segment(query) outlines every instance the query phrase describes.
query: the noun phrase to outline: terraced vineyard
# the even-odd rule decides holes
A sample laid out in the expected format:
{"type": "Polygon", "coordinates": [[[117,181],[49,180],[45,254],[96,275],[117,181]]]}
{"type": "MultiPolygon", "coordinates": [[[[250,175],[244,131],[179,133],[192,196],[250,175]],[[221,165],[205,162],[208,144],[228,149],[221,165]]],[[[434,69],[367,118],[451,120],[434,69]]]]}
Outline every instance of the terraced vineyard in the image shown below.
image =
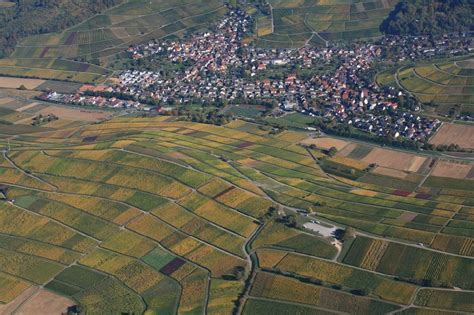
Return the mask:
{"type": "Polygon", "coordinates": [[[318,45],[323,44],[327,41],[336,40],[343,40],[376,37],[381,35],[379,27],[382,22],[388,15],[398,1],[394,0],[372,0],[366,1],[342,0],[315,0],[293,1],[270,0],[274,29],[273,33],[268,35],[267,27],[261,30],[261,36],[259,36],[258,44],[263,46],[288,47],[297,47],[302,46],[307,42],[318,45]]]}
{"type": "Polygon", "coordinates": [[[214,0],[207,1],[199,0],[191,0],[177,4],[170,0],[132,0],[112,8],[61,33],[50,33],[29,37],[22,41],[8,59],[0,59],[0,74],[14,76],[22,76],[83,82],[101,82],[110,73],[109,69],[101,67],[96,65],[106,65],[115,60],[116,56],[126,50],[130,45],[170,36],[181,36],[187,31],[191,32],[204,27],[210,23],[219,19],[225,12],[222,1],[214,0]]]}
{"type": "Polygon", "coordinates": [[[473,225],[474,199],[472,177],[457,180],[431,175],[431,158],[411,155],[402,159],[403,164],[381,164],[392,172],[360,168],[360,164],[385,154],[407,154],[388,150],[345,143],[340,140],[307,138],[306,134],[286,131],[275,136],[253,124],[236,121],[222,127],[178,121],[168,117],[152,118],[116,118],[104,123],[69,127],[65,131],[59,126],[25,131],[0,138],[0,188],[8,200],[0,200],[0,302],[0,311],[22,301],[27,305],[31,288],[41,286],[82,306],[88,314],[142,313],[151,314],[230,314],[234,310],[249,314],[297,312],[304,314],[415,312],[438,310],[473,311],[474,267],[473,225]],[[342,243],[334,238],[285,223],[286,215],[295,215],[299,227],[316,219],[324,222],[315,225],[324,230],[348,226],[355,228],[355,239],[347,236],[342,243]],[[338,146],[340,150],[335,159],[324,155],[324,146],[338,146]],[[318,149],[308,149],[299,144],[316,141],[318,149]],[[297,211],[313,212],[308,216],[300,215],[297,211]]]}
{"type": "Polygon", "coordinates": [[[387,85],[398,86],[415,95],[421,102],[428,103],[432,102],[439,105],[438,112],[445,114],[456,104],[462,106],[457,111],[466,112],[473,112],[474,98],[474,60],[471,58],[464,60],[401,68],[396,71],[387,72],[379,74],[378,81],[380,84],[387,85]]]}

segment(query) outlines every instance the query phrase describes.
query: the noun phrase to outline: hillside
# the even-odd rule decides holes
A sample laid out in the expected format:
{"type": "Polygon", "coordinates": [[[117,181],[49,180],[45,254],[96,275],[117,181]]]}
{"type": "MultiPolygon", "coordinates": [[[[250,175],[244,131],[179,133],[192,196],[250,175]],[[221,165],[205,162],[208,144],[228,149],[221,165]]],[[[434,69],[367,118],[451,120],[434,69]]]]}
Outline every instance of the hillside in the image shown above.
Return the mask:
{"type": "Polygon", "coordinates": [[[431,64],[423,64],[391,70],[382,73],[377,76],[378,82],[382,85],[388,85],[403,89],[414,95],[422,102],[433,106],[427,110],[433,110],[442,115],[448,115],[452,117],[463,115],[472,115],[474,112],[474,62],[473,58],[469,58],[431,64]]]}
{"type": "Polygon", "coordinates": [[[381,29],[385,34],[402,35],[443,34],[447,33],[472,31],[474,23],[473,15],[474,3],[469,0],[402,0],[390,14],[388,18],[381,24],[381,29]]]}
{"type": "Polygon", "coordinates": [[[4,105],[0,132],[16,135],[0,141],[4,153],[0,159],[0,193],[0,228],[0,302],[0,311],[21,303],[22,311],[34,306],[37,291],[48,295],[49,307],[77,304],[87,314],[135,313],[140,314],[212,314],[230,314],[240,308],[244,314],[292,313],[313,314],[315,309],[325,312],[384,313],[407,308],[411,311],[450,310],[469,312],[473,310],[474,253],[472,228],[473,198],[472,163],[412,154],[330,138],[313,138],[304,133],[285,131],[276,134],[268,128],[237,120],[223,127],[179,121],[171,117],[142,118],[122,117],[98,124],[80,124],[62,119],[36,127],[22,125],[14,112],[28,106],[0,98],[4,105]],[[331,147],[337,148],[333,157],[326,154],[331,147]],[[345,225],[354,228],[343,235],[345,225]],[[308,217],[296,212],[312,212],[308,217]]]}
{"type": "Polygon", "coordinates": [[[5,6],[0,8],[0,33],[4,35],[0,37],[0,58],[9,54],[20,40],[26,36],[45,33],[56,32],[64,29],[80,22],[112,6],[119,4],[122,0],[75,1],[67,0],[20,1],[16,0],[14,6],[5,6]]]}
{"type": "MultiPolygon", "coordinates": [[[[15,23],[6,23],[4,29],[10,28],[16,25],[26,27],[30,24],[20,19],[32,20],[31,30],[41,29],[32,36],[27,37],[18,42],[13,52],[5,59],[0,59],[0,75],[33,77],[81,82],[103,82],[110,71],[109,67],[131,45],[170,36],[182,36],[187,32],[203,28],[223,16],[225,9],[221,1],[215,0],[208,1],[194,0],[187,4],[177,5],[173,0],[138,0],[128,1],[93,16],[79,24],[71,22],[77,22],[78,18],[66,18],[60,26],[74,26],[60,32],[64,27],[55,26],[55,19],[62,19],[61,6],[55,7],[40,7],[32,12],[21,13],[15,23]],[[36,16],[42,14],[48,15],[49,10],[53,10],[56,14],[47,19],[48,28],[41,28],[36,16]]],[[[103,1],[109,5],[116,2],[103,1]]],[[[83,16],[89,16],[86,9],[83,16]]],[[[67,9],[68,12],[76,12],[72,9],[67,9]]],[[[21,34],[32,34],[25,31],[21,34]]]]}
{"type": "Polygon", "coordinates": [[[374,0],[356,1],[352,0],[298,1],[269,0],[271,14],[267,18],[272,20],[273,26],[264,20],[257,24],[259,33],[258,45],[269,47],[295,47],[302,46],[307,42],[317,45],[323,44],[327,41],[336,40],[349,40],[381,36],[379,26],[397,4],[398,0],[374,0]]]}

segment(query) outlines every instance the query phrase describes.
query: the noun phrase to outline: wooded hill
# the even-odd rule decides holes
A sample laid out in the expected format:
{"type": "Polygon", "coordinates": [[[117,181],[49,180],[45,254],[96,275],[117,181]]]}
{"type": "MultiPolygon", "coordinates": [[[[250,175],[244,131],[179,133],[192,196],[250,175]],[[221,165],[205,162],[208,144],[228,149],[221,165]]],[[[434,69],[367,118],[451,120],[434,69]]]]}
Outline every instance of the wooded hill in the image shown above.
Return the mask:
{"type": "Polygon", "coordinates": [[[81,0],[77,1],[67,0],[15,0],[16,5],[0,9],[0,40],[0,57],[4,57],[11,52],[20,39],[30,35],[46,33],[59,31],[78,23],[110,7],[121,3],[124,0],[81,0]]]}
{"type": "Polygon", "coordinates": [[[402,35],[410,35],[433,34],[470,31],[473,27],[473,13],[474,1],[470,0],[402,0],[396,6],[387,19],[381,24],[381,31],[387,34],[402,35]]]}

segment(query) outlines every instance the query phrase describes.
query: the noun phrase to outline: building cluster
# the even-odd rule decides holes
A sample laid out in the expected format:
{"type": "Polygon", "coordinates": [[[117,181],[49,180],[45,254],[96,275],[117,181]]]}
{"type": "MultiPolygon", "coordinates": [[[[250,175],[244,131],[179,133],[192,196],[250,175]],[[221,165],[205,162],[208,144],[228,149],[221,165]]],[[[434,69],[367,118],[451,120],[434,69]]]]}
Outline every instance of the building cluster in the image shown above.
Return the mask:
{"type": "Polygon", "coordinates": [[[447,34],[440,36],[385,36],[378,40],[378,44],[383,47],[388,54],[386,56],[387,58],[398,61],[415,60],[422,58],[424,59],[442,56],[452,56],[463,55],[473,51],[471,44],[472,35],[465,33],[455,33],[453,34],[447,34]]]}
{"type": "Polygon", "coordinates": [[[94,95],[88,95],[81,93],[69,94],[65,94],[52,91],[51,92],[47,92],[41,95],[39,98],[45,101],[79,106],[83,106],[104,107],[115,109],[134,109],[145,110],[149,109],[149,107],[137,101],[133,100],[124,100],[113,96],[109,97],[94,95]]]}
{"type": "MultiPolygon", "coordinates": [[[[120,84],[114,87],[114,92],[129,94],[136,98],[151,98],[160,102],[172,104],[205,103],[211,104],[260,102],[270,104],[284,111],[297,111],[308,115],[322,117],[327,121],[336,121],[382,137],[404,138],[423,141],[429,137],[440,124],[439,120],[431,120],[410,112],[401,106],[400,98],[409,98],[402,91],[378,87],[368,75],[375,62],[387,60],[400,61],[434,57],[446,54],[452,55],[468,53],[471,49],[470,37],[466,34],[435,37],[422,36],[416,37],[385,37],[370,43],[362,43],[343,46],[337,45],[326,47],[304,47],[297,49],[262,49],[242,44],[242,38],[252,24],[250,16],[240,10],[230,8],[228,16],[211,32],[199,33],[183,41],[155,41],[128,49],[133,59],[153,57],[157,60],[182,65],[172,76],[164,76],[157,72],[131,70],[120,72],[120,84]],[[322,64],[334,64],[336,70],[326,75],[316,71],[303,79],[296,70],[292,73],[288,69],[310,69],[322,64]],[[272,76],[280,70],[285,76],[272,76]]],[[[415,111],[420,110],[416,105],[408,109],[415,111]]]]}
{"type": "Polygon", "coordinates": [[[157,56],[166,58],[172,62],[193,65],[178,74],[177,79],[189,82],[200,80],[201,72],[215,72],[223,74],[227,73],[230,67],[234,67],[241,66],[242,61],[238,50],[240,49],[243,35],[251,31],[252,23],[252,19],[246,12],[239,9],[231,9],[221,22],[216,25],[212,31],[205,32],[196,34],[186,41],[170,41],[160,42],[152,41],[145,45],[135,47],[131,47],[127,50],[132,54],[132,59],[140,59],[144,57],[157,56]]]}
{"type": "MultiPolygon", "coordinates": [[[[105,91],[117,97],[103,97],[104,91],[92,91],[95,96],[87,94],[88,90],[72,95],[49,93],[45,97],[49,100],[81,105],[104,106],[116,108],[144,107],[139,101],[121,100],[123,98],[158,104],[202,104],[251,103],[272,105],[274,112],[297,111],[307,115],[322,117],[326,121],[346,124],[378,136],[402,137],[414,140],[426,140],[441,122],[427,119],[407,111],[401,99],[409,97],[398,90],[378,87],[369,74],[376,62],[389,60],[394,62],[425,57],[433,57],[445,54],[463,54],[470,51],[470,38],[465,34],[437,37],[385,37],[370,43],[358,43],[325,47],[304,47],[297,49],[263,49],[245,44],[242,39],[253,27],[252,18],[244,11],[229,6],[228,14],[211,31],[197,33],[183,40],[151,41],[143,45],[133,46],[128,49],[131,58],[138,60],[146,58],[158,63],[174,65],[171,75],[152,71],[126,70],[118,74],[119,83],[105,91]],[[330,73],[311,70],[322,65],[329,65],[330,73]],[[305,70],[307,75],[300,75],[305,70]]],[[[419,109],[415,106],[409,106],[413,113],[419,109]]]]}

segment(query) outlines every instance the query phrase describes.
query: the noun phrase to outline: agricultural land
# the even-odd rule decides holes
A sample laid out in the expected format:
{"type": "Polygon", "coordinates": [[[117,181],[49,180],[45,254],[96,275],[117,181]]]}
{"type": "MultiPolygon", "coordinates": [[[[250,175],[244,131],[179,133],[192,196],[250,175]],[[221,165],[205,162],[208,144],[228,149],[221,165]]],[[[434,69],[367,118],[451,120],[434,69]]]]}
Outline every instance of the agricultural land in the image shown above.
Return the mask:
{"type": "Polygon", "coordinates": [[[91,82],[98,83],[103,82],[112,72],[110,68],[112,62],[116,60],[119,55],[131,45],[154,39],[170,36],[182,36],[186,32],[200,29],[222,16],[224,7],[222,2],[216,0],[206,1],[197,0],[187,3],[183,2],[177,5],[175,1],[164,0],[116,1],[120,3],[62,32],[42,34],[28,37],[20,41],[7,59],[0,59],[0,75],[60,80],[78,82],[91,82]]]}
{"type": "Polygon", "coordinates": [[[405,66],[395,70],[391,70],[382,73],[377,76],[379,83],[383,85],[387,85],[396,86],[414,95],[422,102],[433,106],[430,110],[443,115],[458,116],[467,116],[472,115],[474,106],[474,61],[472,58],[464,59],[440,62],[431,64],[423,64],[412,66],[405,66]]]}
{"type": "Polygon", "coordinates": [[[307,43],[318,45],[325,45],[328,41],[360,39],[381,36],[380,26],[383,20],[387,17],[398,1],[394,0],[347,1],[332,0],[312,1],[292,1],[268,0],[269,11],[264,19],[258,21],[258,44],[267,47],[299,47],[307,43]]]}
{"type": "MultiPolygon", "coordinates": [[[[70,308],[89,314],[129,312],[163,314],[229,314],[236,312],[247,314],[264,314],[271,308],[277,314],[296,311],[306,314],[325,313],[379,313],[413,311],[472,311],[474,236],[472,232],[474,164],[454,157],[430,157],[329,138],[314,139],[306,133],[287,131],[274,135],[254,124],[236,120],[224,126],[217,126],[180,121],[172,117],[163,116],[154,118],[117,117],[100,123],[52,122],[36,127],[18,127],[14,133],[2,130],[0,169],[0,186],[3,198],[0,202],[0,281],[6,290],[0,290],[1,312],[28,312],[33,305],[43,305],[46,310],[70,308]],[[336,155],[328,157],[326,147],[339,147],[336,155]]],[[[4,121],[15,115],[5,109],[4,121]]],[[[2,99],[2,103],[12,107],[8,99],[2,99]]]]}
{"type": "Polygon", "coordinates": [[[0,1],[0,48],[0,105],[0,315],[21,314],[247,315],[330,314],[474,314],[474,75],[471,2],[464,0],[431,1],[391,0],[203,0],[0,1]]]}

